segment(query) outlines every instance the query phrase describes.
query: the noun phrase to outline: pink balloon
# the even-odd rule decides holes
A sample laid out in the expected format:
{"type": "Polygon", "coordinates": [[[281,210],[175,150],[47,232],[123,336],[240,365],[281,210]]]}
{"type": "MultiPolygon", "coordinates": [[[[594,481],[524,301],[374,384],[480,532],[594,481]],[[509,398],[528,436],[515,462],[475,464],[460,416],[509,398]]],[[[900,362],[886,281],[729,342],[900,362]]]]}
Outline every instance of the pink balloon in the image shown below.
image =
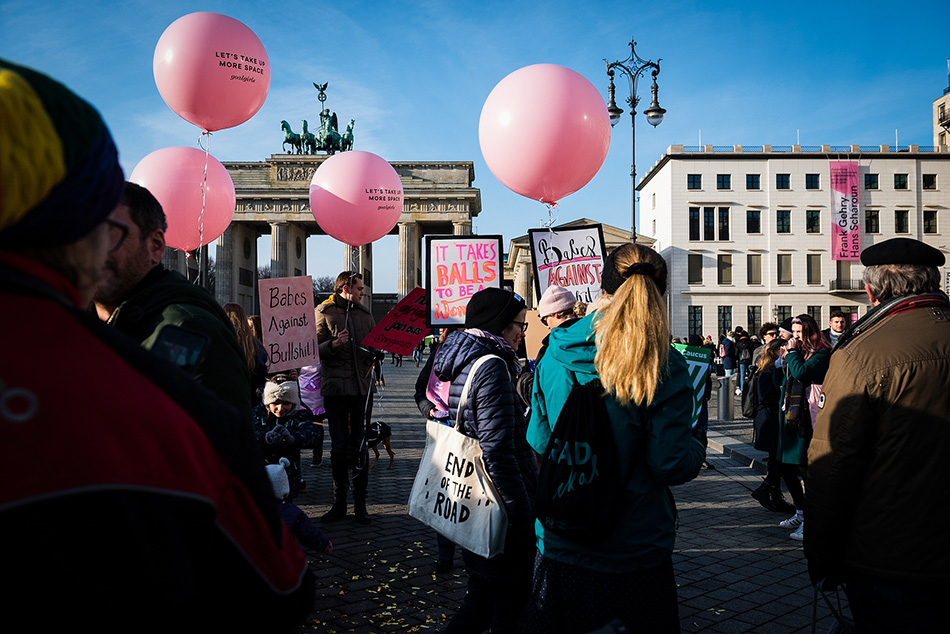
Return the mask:
{"type": "Polygon", "coordinates": [[[610,142],[610,124],[605,102],[595,87],[584,77],[571,69],[551,64],[536,64],[514,71],[499,82],[489,95],[482,109],[479,124],[479,140],[483,156],[490,170],[506,187],[523,196],[546,203],[554,202],[580,189],[592,179],[605,161],[610,142]]]}
{"type": "Polygon", "coordinates": [[[403,190],[400,178],[392,166],[382,158],[372,153],[360,151],[348,151],[331,156],[322,163],[315,172],[311,182],[309,196],[313,216],[322,229],[329,235],[346,244],[356,246],[370,243],[388,234],[398,221],[403,208],[403,190]]]}
{"type": "Polygon", "coordinates": [[[208,132],[240,125],[254,115],[264,103],[270,84],[270,67],[267,54],[261,41],[246,25],[228,16],[209,12],[197,12],[180,17],[166,29],[157,43],[153,59],[153,72],[158,89],[166,104],[182,118],[208,132]]]}
{"type": "Polygon", "coordinates": [[[167,245],[181,250],[190,251],[214,241],[228,228],[234,214],[236,199],[233,182],[226,168],[215,158],[196,148],[180,147],[169,147],[152,152],[141,160],[133,170],[129,180],[147,188],[161,204],[166,215],[168,226],[165,236],[167,245]],[[207,155],[207,180],[204,176],[207,155]]]}

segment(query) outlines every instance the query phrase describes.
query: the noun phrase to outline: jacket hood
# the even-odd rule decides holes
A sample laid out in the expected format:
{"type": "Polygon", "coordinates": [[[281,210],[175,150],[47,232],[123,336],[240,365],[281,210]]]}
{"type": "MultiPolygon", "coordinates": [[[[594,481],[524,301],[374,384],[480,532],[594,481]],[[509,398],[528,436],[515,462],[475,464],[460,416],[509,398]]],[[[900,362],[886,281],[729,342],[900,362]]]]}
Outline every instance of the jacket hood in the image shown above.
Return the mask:
{"type": "Polygon", "coordinates": [[[592,326],[597,313],[593,313],[581,319],[568,324],[553,328],[549,334],[548,349],[543,358],[544,363],[559,363],[571,372],[586,374],[595,374],[594,361],[596,351],[592,326]]]}
{"type": "Polygon", "coordinates": [[[433,366],[436,376],[443,381],[453,381],[476,359],[482,356],[493,354],[503,358],[509,366],[514,358],[511,352],[505,349],[497,342],[491,338],[479,336],[465,331],[457,331],[449,334],[436,356],[433,366]]]}

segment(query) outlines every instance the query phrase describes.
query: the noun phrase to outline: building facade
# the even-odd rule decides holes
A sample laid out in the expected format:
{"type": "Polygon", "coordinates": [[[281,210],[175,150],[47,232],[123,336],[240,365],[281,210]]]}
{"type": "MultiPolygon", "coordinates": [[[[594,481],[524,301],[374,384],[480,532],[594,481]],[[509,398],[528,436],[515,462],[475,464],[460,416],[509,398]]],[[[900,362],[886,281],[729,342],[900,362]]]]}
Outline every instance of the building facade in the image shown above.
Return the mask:
{"type": "MultiPolygon", "coordinates": [[[[830,183],[830,162],[846,161],[858,164],[860,248],[897,236],[919,239],[950,255],[950,149],[946,146],[787,146],[706,146],[698,147],[671,146],[640,182],[640,232],[655,239],[654,247],[666,258],[670,272],[669,314],[674,335],[724,333],[740,325],[755,333],[762,323],[809,312],[824,329],[833,310],[842,310],[853,320],[865,314],[870,306],[861,281],[863,269],[859,261],[833,259],[833,199],[830,183]]],[[[943,270],[944,285],[950,277],[950,269],[943,270]]]]}

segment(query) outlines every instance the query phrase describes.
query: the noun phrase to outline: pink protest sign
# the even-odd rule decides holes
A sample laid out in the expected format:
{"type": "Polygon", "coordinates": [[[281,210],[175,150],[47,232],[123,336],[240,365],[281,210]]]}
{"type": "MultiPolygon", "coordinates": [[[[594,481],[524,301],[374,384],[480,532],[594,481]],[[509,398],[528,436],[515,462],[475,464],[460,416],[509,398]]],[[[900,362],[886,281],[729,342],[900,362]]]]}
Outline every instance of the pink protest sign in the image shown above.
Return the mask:
{"type": "Polygon", "coordinates": [[[860,239],[858,171],[858,163],[851,161],[830,161],[830,166],[832,233],[832,260],[860,260],[860,239]]]}
{"type": "Polygon", "coordinates": [[[417,287],[407,295],[391,310],[382,318],[380,322],[364,339],[361,343],[366,346],[406,356],[410,355],[418,344],[427,334],[425,289],[417,287]]]}
{"type": "Polygon", "coordinates": [[[467,304],[472,295],[486,287],[501,288],[502,266],[502,237],[498,235],[485,236],[461,235],[457,236],[427,236],[426,296],[427,324],[434,327],[441,327],[464,324],[467,304]]]}
{"type": "Polygon", "coordinates": [[[310,275],[300,277],[264,279],[259,280],[259,286],[264,346],[268,355],[268,373],[319,364],[314,317],[313,287],[310,275]]]}

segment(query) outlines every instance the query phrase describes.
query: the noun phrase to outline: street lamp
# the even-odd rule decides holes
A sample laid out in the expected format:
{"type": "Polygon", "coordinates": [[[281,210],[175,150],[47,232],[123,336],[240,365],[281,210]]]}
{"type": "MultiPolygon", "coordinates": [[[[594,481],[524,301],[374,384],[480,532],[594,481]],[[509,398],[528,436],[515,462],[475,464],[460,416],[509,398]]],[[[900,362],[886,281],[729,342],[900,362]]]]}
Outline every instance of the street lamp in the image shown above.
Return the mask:
{"type": "Polygon", "coordinates": [[[659,59],[655,62],[645,60],[639,57],[635,51],[636,43],[632,38],[630,43],[631,53],[627,59],[621,61],[609,62],[605,59],[607,74],[609,78],[608,96],[609,94],[608,111],[612,128],[619,122],[624,111],[616,105],[615,94],[614,76],[616,72],[627,76],[630,94],[626,101],[630,107],[631,121],[631,134],[632,156],[631,174],[632,184],[632,211],[633,237],[636,238],[636,197],[635,134],[636,108],[639,102],[636,89],[639,78],[647,69],[651,69],[652,79],[652,103],[644,112],[648,123],[655,127],[662,122],[666,110],[659,106],[657,97],[658,89],[656,78],[660,71],[659,59]]]}

